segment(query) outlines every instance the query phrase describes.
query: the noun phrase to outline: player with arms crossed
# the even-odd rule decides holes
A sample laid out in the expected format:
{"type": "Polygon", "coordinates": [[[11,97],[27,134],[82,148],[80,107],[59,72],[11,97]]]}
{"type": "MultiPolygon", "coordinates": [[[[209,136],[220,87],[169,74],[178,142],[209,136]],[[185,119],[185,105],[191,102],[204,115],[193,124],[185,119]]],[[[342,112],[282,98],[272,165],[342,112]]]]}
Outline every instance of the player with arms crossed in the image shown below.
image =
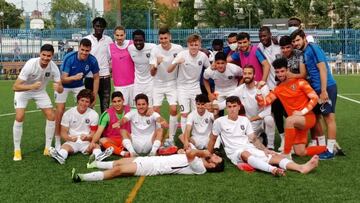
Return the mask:
{"type": "Polygon", "coordinates": [[[13,86],[13,90],[15,91],[14,98],[14,106],[16,113],[16,115],[13,127],[14,155],[13,160],[18,161],[22,160],[21,148],[20,147],[23,130],[23,123],[25,116],[25,110],[29,100],[34,99],[37,105],[43,112],[46,118],[45,135],[45,144],[44,155],[49,155],[48,149],[51,147],[52,140],[54,136],[55,128],[55,115],[53,110],[51,101],[45,89],[49,80],[53,79],[54,83],[53,87],[56,92],[61,93],[63,89],[61,82],[59,69],[55,63],[51,60],[54,53],[54,49],[52,45],[48,44],[44,44],[40,49],[40,57],[31,59],[26,62],[13,86]]]}

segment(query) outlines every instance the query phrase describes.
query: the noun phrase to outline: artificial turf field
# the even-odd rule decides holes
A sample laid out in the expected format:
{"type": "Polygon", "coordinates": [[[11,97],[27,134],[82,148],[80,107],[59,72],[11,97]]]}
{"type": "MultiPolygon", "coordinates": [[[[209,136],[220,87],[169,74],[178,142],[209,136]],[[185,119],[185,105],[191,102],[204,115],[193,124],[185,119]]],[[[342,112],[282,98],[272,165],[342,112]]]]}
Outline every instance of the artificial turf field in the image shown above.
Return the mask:
{"type": "MultiPolygon", "coordinates": [[[[227,160],[225,171],[221,173],[210,173],[202,175],[169,175],[146,177],[133,200],[135,202],[355,202],[359,202],[360,164],[360,76],[335,76],[338,86],[338,94],[354,100],[352,101],[338,97],[336,111],[338,136],[337,140],[346,153],[347,157],[337,156],[333,160],[321,161],[318,168],[307,176],[293,172],[287,172],[286,177],[277,178],[265,173],[257,172],[250,174],[240,171],[227,160]]],[[[41,112],[37,111],[34,102],[30,102],[27,111],[36,111],[27,113],[25,117],[22,145],[23,160],[18,162],[12,161],[13,153],[12,128],[14,119],[13,94],[11,87],[14,81],[0,81],[0,202],[123,202],[127,200],[140,177],[117,178],[111,181],[72,183],[71,177],[71,169],[75,167],[80,172],[89,172],[94,170],[85,169],[88,157],[80,154],[70,156],[64,165],[59,164],[49,157],[43,157],[45,120],[41,112]]],[[[310,158],[293,157],[297,161],[303,163],[310,158]]],[[[163,108],[162,116],[168,117],[167,110],[163,108]]],[[[110,159],[117,159],[113,155],[110,159]]]]}

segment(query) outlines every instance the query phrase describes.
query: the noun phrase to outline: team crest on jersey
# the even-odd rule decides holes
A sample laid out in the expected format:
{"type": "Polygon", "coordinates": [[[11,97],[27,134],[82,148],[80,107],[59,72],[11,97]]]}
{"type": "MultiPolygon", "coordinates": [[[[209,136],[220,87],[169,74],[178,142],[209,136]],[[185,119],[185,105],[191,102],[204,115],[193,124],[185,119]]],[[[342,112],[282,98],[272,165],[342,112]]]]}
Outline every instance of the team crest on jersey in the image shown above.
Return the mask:
{"type": "Polygon", "coordinates": [[[85,123],[88,124],[90,123],[90,119],[86,118],[88,119],[85,119],[85,123]]]}
{"type": "Polygon", "coordinates": [[[148,119],[147,118],[146,122],[149,126],[150,123],[150,120],[148,119]]]}
{"type": "Polygon", "coordinates": [[[86,65],[85,67],[85,71],[88,71],[89,69],[89,65],[86,65]]]}
{"type": "Polygon", "coordinates": [[[294,91],[296,90],[296,86],[297,85],[293,84],[289,87],[294,91]]]}
{"type": "Polygon", "coordinates": [[[175,53],[173,54],[174,58],[177,56],[177,53],[175,53]]]}
{"type": "Polygon", "coordinates": [[[45,75],[45,77],[50,77],[50,72],[46,72],[45,75]]]}
{"type": "Polygon", "coordinates": [[[245,126],[243,125],[239,126],[241,127],[241,130],[245,130],[245,126]]]}
{"type": "Polygon", "coordinates": [[[233,76],[228,76],[228,79],[231,80],[233,79],[233,76]]]}
{"type": "Polygon", "coordinates": [[[202,61],[198,61],[198,65],[201,66],[202,65],[202,61]]]}
{"type": "Polygon", "coordinates": [[[206,125],[207,124],[209,123],[209,119],[207,117],[205,120],[206,125]]]}
{"type": "Polygon", "coordinates": [[[146,53],[146,57],[149,58],[150,57],[150,53],[146,53]]]}

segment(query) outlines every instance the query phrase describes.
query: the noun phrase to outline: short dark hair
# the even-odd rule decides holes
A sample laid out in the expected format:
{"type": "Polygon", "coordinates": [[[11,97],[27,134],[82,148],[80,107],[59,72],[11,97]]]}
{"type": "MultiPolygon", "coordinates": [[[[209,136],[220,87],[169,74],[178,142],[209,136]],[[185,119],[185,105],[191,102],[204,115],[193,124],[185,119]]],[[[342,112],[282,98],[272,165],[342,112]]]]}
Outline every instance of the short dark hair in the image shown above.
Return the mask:
{"type": "Polygon", "coordinates": [[[219,52],[217,53],[216,53],[215,57],[215,61],[220,60],[224,60],[225,62],[227,57],[224,52],[219,52]]]}
{"type": "Polygon", "coordinates": [[[87,98],[90,99],[90,103],[93,103],[94,99],[95,99],[93,94],[92,90],[88,89],[83,89],[78,93],[77,97],[77,101],[78,101],[83,98],[87,98]]]}
{"type": "Polygon", "coordinates": [[[229,38],[236,37],[237,35],[237,33],[233,32],[231,33],[226,37],[229,38]]]}
{"type": "Polygon", "coordinates": [[[300,36],[301,38],[305,38],[306,37],[305,33],[302,29],[298,29],[294,31],[293,31],[291,35],[290,34],[291,40],[293,40],[297,37],[295,36],[300,36]]]}
{"type": "Polygon", "coordinates": [[[241,101],[240,101],[239,97],[235,96],[230,96],[226,98],[226,104],[229,103],[236,103],[240,105],[241,105],[241,101]]]}
{"type": "Polygon", "coordinates": [[[237,36],[237,40],[240,41],[238,40],[242,40],[246,38],[249,40],[250,40],[250,35],[248,33],[244,32],[240,32],[237,36]]]}
{"type": "Polygon", "coordinates": [[[203,103],[208,103],[209,101],[209,99],[207,95],[203,94],[198,94],[197,96],[196,94],[195,100],[196,102],[203,103]]]}
{"type": "Polygon", "coordinates": [[[286,35],[284,36],[282,36],[279,41],[279,45],[281,46],[292,45],[292,40],[290,36],[286,35]]]}
{"type": "Polygon", "coordinates": [[[135,35],[141,35],[144,39],[145,41],[145,32],[142,30],[138,29],[136,30],[132,33],[132,37],[134,40],[135,35]]]}
{"type": "Polygon", "coordinates": [[[267,26],[262,26],[261,28],[260,26],[259,32],[268,31],[266,32],[271,33],[270,28],[267,26]]]}
{"type": "Polygon", "coordinates": [[[107,23],[105,19],[101,17],[97,17],[95,18],[94,18],[92,22],[92,23],[94,27],[95,23],[99,22],[102,27],[105,28],[107,27],[107,23]]]}
{"type": "Polygon", "coordinates": [[[123,99],[124,99],[123,94],[119,91],[114,91],[111,96],[111,99],[114,99],[115,97],[119,97],[123,99]]]}
{"type": "Polygon", "coordinates": [[[222,48],[224,44],[223,45],[223,40],[221,39],[214,39],[212,42],[212,46],[217,45],[221,46],[222,48]]]}
{"type": "Polygon", "coordinates": [[[135,96],[135,102],[136,104],[138,100],[143,99],[145,100],[148,105],[148,99],[147,95],[146,95],[142,93],[141,93],[135,96]]]}
{"type": "Polygon", "coordinates": [[[126,34],[125,27],[121,26],[116,26],[114,29],[113,33],[114,33],[118,30],[120,30],[124,31],[125,35],[126,34]]]}
{"type": "Polygon", "coordinates": [[[159,36],[161,34],[171,34],[169,28],[167,27],[161,27],[158,32],[159,36]]]}
{"type": "Polygon", "coordinates": [[[255,69],[253,65],[249,64],[248,64],[244,66],[243,70],[246,68],[248,68],[253,70],[253,74],[255,74],[255,69]]]}
{"type": "Polygon", "coordinates": [[[274,68],[275,69],[285,68],[283,67],[288,68],[288,63],[286,58],[282,57],[281,58],[275,59],[272,64],[274,68]]]}
{"type": "Polygon", "coordinates": [[[53,45],[49,44],[45,44],[41,46],[40,51],[40,52],[44,51],[48,51],[54,53],[54,49],[53,45]]]}
{"type": "Polygon", "coordinates": [[[206,171],[209,172],[223,172],[225,167],[225,161],[224,159],[219,152],[215,151],[215,154],[222,158],[222,160],[219,164],[218,162],[214,168],[206,168],[206,171]]]}
{"type": "Polygon", "coordinates": [[[289,25],[289,22],[292,21],[298,21],[299,25],[300,26],[302,22],[300,18],[296,17],[292,17],[288,19],[288,25],[288,26],[292,26],[293,25],[289,25]]]}
{"type": "Polygon", "coordinates": [[[81,45],[87,47],[91,47],[92,45],[91,41],[89,39],[85,38],[83,38],[80,42],[80,47],[81,45]]]}

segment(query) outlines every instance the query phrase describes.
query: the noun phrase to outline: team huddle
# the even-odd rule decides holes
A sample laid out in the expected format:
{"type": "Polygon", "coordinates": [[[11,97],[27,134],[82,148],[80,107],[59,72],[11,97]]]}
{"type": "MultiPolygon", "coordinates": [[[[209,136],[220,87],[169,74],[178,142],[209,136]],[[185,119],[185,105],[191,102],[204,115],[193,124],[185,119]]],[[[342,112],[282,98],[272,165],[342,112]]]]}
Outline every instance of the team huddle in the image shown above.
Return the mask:
{"type": "Polygon", "coordinates": [[[195,33],[187,37],[187,49],[171,42],[171,31],[166,28],[159,28],[159,44],[146,43],[144,30],[135,30],[132,34],[132,40],[126,40],[126,33],[123,27],[119,26],[114,29],[114,41],[103,33],[108,23],[102,18],[98,17],[93,20],[94,33],[80,40],[78,51],[67,53],[60,68],[51,60],[55,50],[51,44],[44,44],[40,50],[40,56],[26,62],[13,86],[16,115],[13,127],[14,153],[14,161],[22,161],[21,142],[25,110],[29,100],[34,100],[46,117],[44,155],[51,157],[61,164],[65,164],[69,155],[77,153],[90,154],[87,168],[97,168],[106,170],[83,174],[73,169],[72,176],[73,182],[106,180],[119,176],[147,176],[165,174],[202,174],[206,172],[220,172],[224,170],[224,159],[219,152],[222,146],[228,159],[241,170],[252,171],[256,169],[278,176],[284,176],[287,169],[307,174],[318,166],[319,160],[332,159],[335,155],[343,153],[336,141],[336,129],[335,112],[337,87],[332,75],[325,55],[321,48],[300,28],[301,22],[298,18],[289,18],[290,35],[274,39],[269,28],[264,26],[259,29],[260,44],[252,44],[248,32],[230,33],[227,39],[228,46],[224,47],[222,40],[214,40],[210,51],[201,48],[201,37],[195,33]],[[56,110],[54,112],[51,100],[46,90],[47,83],[53,80],[56,110]],[[174,142],[178,125],[178,108],[180,112],[180,125],[182,133],[178,137],[184,148],[177,148],[174,142]],[[312,157],[309,161],[303,164],[294,163],[291,154],[312,157]],[[159,113],[164,101],[168,102],[169,119],[163,118],[159,113]],[[64,111],[69,94],[73,95],[76,101],[76,106],[64,111]],[[93,109],[98,95],[100,103],[101,116],[93,109]],[[277,128],[281,141],[280,146],[275,146],[275,132],[277,128]],[[115,161],[102,161],[114,154],[122,158],[115,161]],[[321,125],[323,119],[327,130],[327,140],[321,125]],[[111,79],[115,91],[111,94],[111,79]],[[308,132],[311,132],[311,141],[308,140],[308,132]],[[51,146],[55,136],[55,147],[51,146]]]}

